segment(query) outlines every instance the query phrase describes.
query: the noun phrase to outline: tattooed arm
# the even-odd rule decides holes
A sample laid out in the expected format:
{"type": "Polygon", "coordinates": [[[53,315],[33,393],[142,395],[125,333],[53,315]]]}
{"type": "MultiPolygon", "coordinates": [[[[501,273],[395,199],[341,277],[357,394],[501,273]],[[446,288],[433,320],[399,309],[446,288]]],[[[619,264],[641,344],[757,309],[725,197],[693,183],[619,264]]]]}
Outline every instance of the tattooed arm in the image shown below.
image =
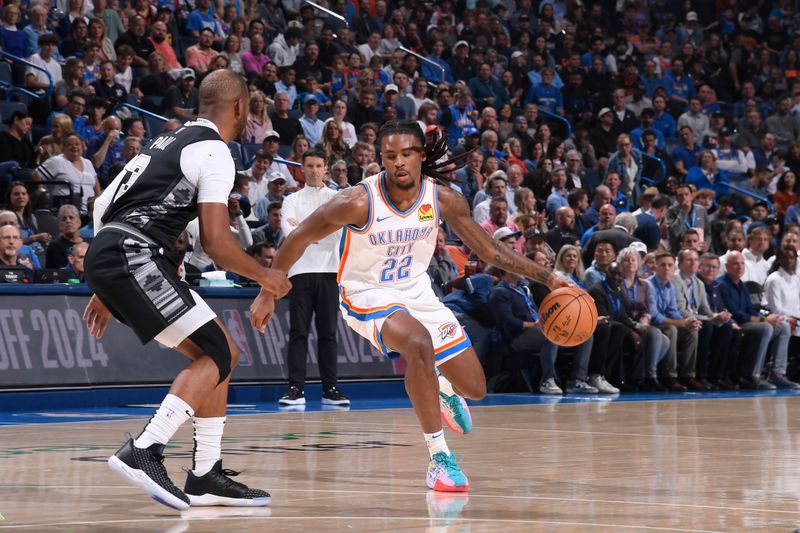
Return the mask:
{"type": "Polygon", "coordinates": [[[567,281],[555,275],[549,270],[526,258],[501,242],[493,241],[489,235],[471,218],[468,204],[462,195],[447,187],[440,186],[438,196],[441,215],[451,228],[471,250],[475,252],[480,259],[497,267],[544,284],[553,289],[571,284],[567,281]]]}

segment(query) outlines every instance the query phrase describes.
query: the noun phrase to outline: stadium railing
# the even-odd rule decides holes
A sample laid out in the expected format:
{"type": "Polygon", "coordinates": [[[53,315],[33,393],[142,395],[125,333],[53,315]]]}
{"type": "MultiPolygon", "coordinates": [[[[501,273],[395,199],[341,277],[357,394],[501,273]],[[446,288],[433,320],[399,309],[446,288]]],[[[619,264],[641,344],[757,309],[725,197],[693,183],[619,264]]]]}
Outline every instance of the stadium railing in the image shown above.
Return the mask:
{"type": "Polygon", "coordinates": [[[13,94],[17,93],[23,95],[27,98],[49,102],[51,98],[53,90],[53,82],[51,74],[45,69],[28,61],[23,58],[14,55],[0,49],[0,56],[25,65],[36,70],[44,72],[49,81],[49,86],[43,95],[25,88],[13,84],[13,80],[4,79],[0,78],[0,87],[5,88],[5,100],[10,100],[13,94]]]}

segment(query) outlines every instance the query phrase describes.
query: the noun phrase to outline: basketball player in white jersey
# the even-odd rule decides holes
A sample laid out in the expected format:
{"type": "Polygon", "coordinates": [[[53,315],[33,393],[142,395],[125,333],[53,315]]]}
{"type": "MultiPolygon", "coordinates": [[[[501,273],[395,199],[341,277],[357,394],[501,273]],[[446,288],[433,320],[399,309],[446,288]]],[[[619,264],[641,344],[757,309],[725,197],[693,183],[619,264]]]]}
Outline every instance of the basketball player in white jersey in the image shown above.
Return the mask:
{"type": "MultiPolygon", "coordinates": [[[[437,491],[462,492],[468,490],[468,481],[445,442],[440,416],[440,397],[444,396],[457,411],[462,397],[479,400],[485,396],[486,382],[482,367],[466,334],[452,313],[435,297],[427,270],[435,245],[440,218],[444,220],[483,261],[556,288],[568,284],[549,271],[503,245],[494,242],[471,218],[468,204],[462,195],[432,179],[447,162],[436,164],[446,139],[426,145],[424,134],[415,121],[386,122],[379,135],[384,172],[367,178],[357,186],[344,190],[309,216],[288,236],[274,258],[273,269],[286,272],[302,254],[307,246],[344,227],[340,250],[339,280],[341,309],[347,324],[389,357],[403,357],[407,363],[405,378],[406,389],[419,419],[431,457],[427,475],[427,486],[437,491]],[[437,381],[436,367],[446,379],[437,381]]],[[[261,301],[274,299],[271,293],[263,290],[254,302],[251,317],[252,326],[263,331],[269,318],[261,301]]]]}

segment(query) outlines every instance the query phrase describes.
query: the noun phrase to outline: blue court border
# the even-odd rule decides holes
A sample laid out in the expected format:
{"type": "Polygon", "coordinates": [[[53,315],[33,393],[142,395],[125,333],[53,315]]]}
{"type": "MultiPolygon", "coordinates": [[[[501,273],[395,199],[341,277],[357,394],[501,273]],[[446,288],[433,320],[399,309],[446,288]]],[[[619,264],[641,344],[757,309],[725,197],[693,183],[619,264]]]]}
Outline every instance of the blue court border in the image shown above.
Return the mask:
{"type": "MultiPolygon", "coordinates": [[[[130,388],[100,388],[84,390],[30,391],[0,392],[0,426],[74,422],[91,422],[149,417],[153,411],[153,404],[158,404],[167,392],[168,387],[134,387],[130,388]]],[[[619,395],[575,395],[553,396],[534,394],[491,394],[479,402],[468,402],[473,406],[549,405],[558,404],[604,404],[620,402],[703,400],[763,397],[800,397],[800,391],[784,390],[774,391],[742,391],[667,393],[631,393],[619,395]]],[[[340,387],[352,401],[351,410],[367,410],[412,408],[406,395],[403,382],[399,380],[346,383],[341,383],[340,387]]],[[[277,413],[298,409],[280,409],[277,402],[285,390],[285,385],[233,385],[230,392],[229,415],[277,413]]],[[[307,404],[303,410],[307,412],[318,412],[342,409],[321,405],[321,386],[310,384],[306,387],[307,404]]]]}

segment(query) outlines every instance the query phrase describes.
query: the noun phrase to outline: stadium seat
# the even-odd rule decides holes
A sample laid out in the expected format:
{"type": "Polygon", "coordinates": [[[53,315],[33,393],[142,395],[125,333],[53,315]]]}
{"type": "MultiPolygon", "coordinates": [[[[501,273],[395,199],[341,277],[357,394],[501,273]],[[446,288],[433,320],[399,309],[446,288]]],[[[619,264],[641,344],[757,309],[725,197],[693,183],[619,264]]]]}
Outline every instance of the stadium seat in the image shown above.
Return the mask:
{"type": "Polygon", "coordinates": [[[23,102],[5,101],[0,101],[0,118],[4,121],[8,120],[15,111],[27,112],[27,107],[23,102]]]}
{"type": "Polygon", "coordinates": [[[235,141],[231,141],[228,146],[232,157],[234,161],[236,170],[244,170],[246,167],[241,144],[235,141]]]}
{"type": "Polygon", "coordinates": [[[256,153],[262,148],[262,144],[258,143],[248,143],[242,145],[243,150],[244,160],[249,164],[255,156],[256,153]]]}

